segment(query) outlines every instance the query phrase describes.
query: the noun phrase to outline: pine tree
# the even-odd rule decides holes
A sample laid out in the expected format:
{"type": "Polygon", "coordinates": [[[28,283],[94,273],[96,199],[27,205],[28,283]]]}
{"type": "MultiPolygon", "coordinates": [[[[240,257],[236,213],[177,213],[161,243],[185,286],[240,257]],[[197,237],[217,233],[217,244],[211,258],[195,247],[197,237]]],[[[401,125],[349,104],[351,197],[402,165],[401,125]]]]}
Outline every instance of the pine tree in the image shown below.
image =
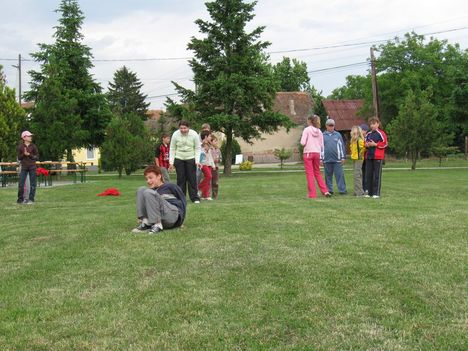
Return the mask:
{"type": "MultiPolygon", "coordinates": [[[[231,175],[232,144],[233,137],[242,137],[246,142],[259,137],[262,132],[276,132],[280,126],[291,127],[291,122],[288,117],[272,111],[275,94],[278,88],[271,65],[267,63],[268,58],[264,51],[271,43],[258,40],[265,27],[258,27],[246,33],[246,26],[254,17],[254,8],[257,2],[247,3],[241,0],[217,0],[205,3],[212,22],[199,19],[195,22],[203,35],[203,39],[192,38],[188,45],[189,49],[194,51],[195,57],[189,62],[194,74],[195,92],[175,84],[177,90],[182,97],[185,111],[193,108],[194,112],[191,116],[194,121],[209,123],[214,130],[222,131],[225,135],[227,153],[224,174],[231,175]]],[[[168,98],[168,109],[172,114],[183,116],[184,112],[172,100],[168,98]]]]}
{"type": "Polygon", "coordinates": [[[400,107],[399,113],[388,126],[389,140],[392,141],[391,145],[398,153],[403,154],[405,153],[409,155],[412,161],[412,170],[416,169],[417,160],[421,152],[426,151],[430,151],[434,145],[440,146],[442,140],[445,140],[444,146],[446,147],[452,137],[445,131],[442,124],[437,119],[437,111],[434,105],[430,101],[431,89],[422,92],[418,91],[409,90],[404,101],[400,107]]]}
{"type": "Polygon", "coordinates": [[[0,67],[0,161],[14,161],[16,158],[16,146],[20,138],[21,129],[25,122],[25,112],[16,101],[15,96],[15,90],[6,86],[5,79],[1,64],[0,67]]]}
{"type": "Polygon", "coordinates": [[[122,115],[116,114],[112,119],[106,130],[106,137],[101,149],[101,154],[102,166],[104,170],[109,171],[116,170],[119,174],[120,178],[124,172],[129,175],[139,169],[142,165],[147,164],[151,161],[153,155],[149,133],[140,117],[135,114],[130,114],[122,115]]]}
{"type": "Polygon", "coordinates": [[[55,40],[54,44],[39,44],[39,52],[31,54],[34,59],[41,64],[41,71],[30,71],[31,79],[31,90],[25,94],[25,98],[30,101],[35,101],[36,107],[32,112],[32,127],[41,143],[41,149],[46,152],[42,155],[47,159],[60,159],[67,151],[67,159],[71,160],[71,150],[77,147],[98,146],[103,142],[105,128],[111,116],[109,109],[101,88],[93,79],[89,71],[93,66],[91,61],[92,57],[90,48],[82,44],[83,36],[80,32],[84,17],[76,0],[62,0],[56,12],[61,14],[54,36],[55,40]]]}
{"type": "Polygon", "coordinates": [[[142,120],[146,120],[147,118],[146,114],[149,104],[145,102],[147,95],[145,95],[141,92],[142,84],[135,73],[128,70],[124,65],[123,67],[114,73],[114,81],[109,83],[107,98],[112,111],[115,113],[123,114],[134,113],[140,116],[142,120]]]}

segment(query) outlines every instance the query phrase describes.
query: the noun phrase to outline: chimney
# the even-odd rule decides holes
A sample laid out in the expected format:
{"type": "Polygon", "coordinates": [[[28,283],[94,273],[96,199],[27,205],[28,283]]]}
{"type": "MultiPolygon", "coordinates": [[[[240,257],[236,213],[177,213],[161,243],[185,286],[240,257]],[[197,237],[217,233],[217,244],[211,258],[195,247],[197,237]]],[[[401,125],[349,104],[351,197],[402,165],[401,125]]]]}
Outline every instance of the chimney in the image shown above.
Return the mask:
{"type": "Polygon", "coordinates": [[[294,101],[295,100],[291,99],[289,101],[289,106],[290,114],[294,116],[295,115],[296,115],[294,103],[294,101]]]}

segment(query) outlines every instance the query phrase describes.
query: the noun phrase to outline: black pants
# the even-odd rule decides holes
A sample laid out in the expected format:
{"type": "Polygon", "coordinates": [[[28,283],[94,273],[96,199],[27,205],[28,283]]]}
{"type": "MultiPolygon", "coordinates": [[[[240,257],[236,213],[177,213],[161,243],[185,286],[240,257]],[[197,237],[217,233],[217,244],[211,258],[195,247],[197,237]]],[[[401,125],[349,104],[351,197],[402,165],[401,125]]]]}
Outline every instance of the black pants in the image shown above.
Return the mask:
{"type": "Polygon", "coordinates": [[[30,182],[30,185],[29,200],[34,201],[35,199],[36,185],[37,187],[36,176],[36,167],[28,168],[21,167],[20,175],[19,176],[18,193],[18,197],[17,202],[21,202],[26,199],[24,199],[24,188],[27,177],[29,173],[30,182]]]}
{"type": "Polygon", "coordinates": [[[176,158],[174,161],[174,166],[176,170],[177,178],[177,184],[185,195],[188,187],[189,196],[192,202],[201,200],[198,195],[197,185],[196,168],[195,159],[181,160],[176,158]]]}
{"type": "Polygon", "coordinates": [[[375,195],[380,196],[381,181],[381,177],[383,160],[368,159],[366,162],[366,181],[367,185],[368,195],[372,196],[375,195]]]}

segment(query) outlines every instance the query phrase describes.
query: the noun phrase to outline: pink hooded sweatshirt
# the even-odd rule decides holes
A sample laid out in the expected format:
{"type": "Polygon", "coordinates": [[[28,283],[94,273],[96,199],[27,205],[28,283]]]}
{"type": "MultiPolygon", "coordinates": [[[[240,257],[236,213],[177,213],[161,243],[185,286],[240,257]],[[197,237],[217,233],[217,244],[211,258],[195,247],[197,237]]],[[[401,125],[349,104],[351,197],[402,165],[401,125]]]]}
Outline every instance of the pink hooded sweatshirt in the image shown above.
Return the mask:
{"type": "Polygon", "coordinates": [[[300,143],[304,146],[303,153],[320,153],[322,160],[324,146],[323,135],[320,129],[316,128],[312,126],[307,126],[303,131],[300,143]]]}

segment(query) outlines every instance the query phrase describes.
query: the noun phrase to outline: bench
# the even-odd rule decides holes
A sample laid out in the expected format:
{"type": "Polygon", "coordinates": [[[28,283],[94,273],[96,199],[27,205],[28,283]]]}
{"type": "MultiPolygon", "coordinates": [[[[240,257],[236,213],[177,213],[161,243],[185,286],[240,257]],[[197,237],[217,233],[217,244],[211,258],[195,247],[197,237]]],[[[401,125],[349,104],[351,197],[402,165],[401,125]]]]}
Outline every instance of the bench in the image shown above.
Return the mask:
{"type": "MultiPolygon", "coordinates": [[[[87,164],[93,165],[93,162],[59,162],[46,161],[42,162],[36,162],[36,165],[47,170],[49,174],[46,176],[41,174],[38,178],[38,183],[39,187],[42,179],[44,183],[44,186],[52,186],[52,175],[56,175],[59,177],[63,174],[73,174],[74,176],[73,183],[76,183],[78,174],[80,175],[80,182],[82,183],[86,182],[87,164]],[[78,168],[62,168],[63,164],[67,167],[71,165],[78,168]]],[[[0,162],[0,174],[2,187],[6,187],[9,181],[15,178],[18,178],[19,174],[18,168],[19,164],[16,162],[0,162]],[[7,169],[3,170],[4,166],[7,169]]]]}

